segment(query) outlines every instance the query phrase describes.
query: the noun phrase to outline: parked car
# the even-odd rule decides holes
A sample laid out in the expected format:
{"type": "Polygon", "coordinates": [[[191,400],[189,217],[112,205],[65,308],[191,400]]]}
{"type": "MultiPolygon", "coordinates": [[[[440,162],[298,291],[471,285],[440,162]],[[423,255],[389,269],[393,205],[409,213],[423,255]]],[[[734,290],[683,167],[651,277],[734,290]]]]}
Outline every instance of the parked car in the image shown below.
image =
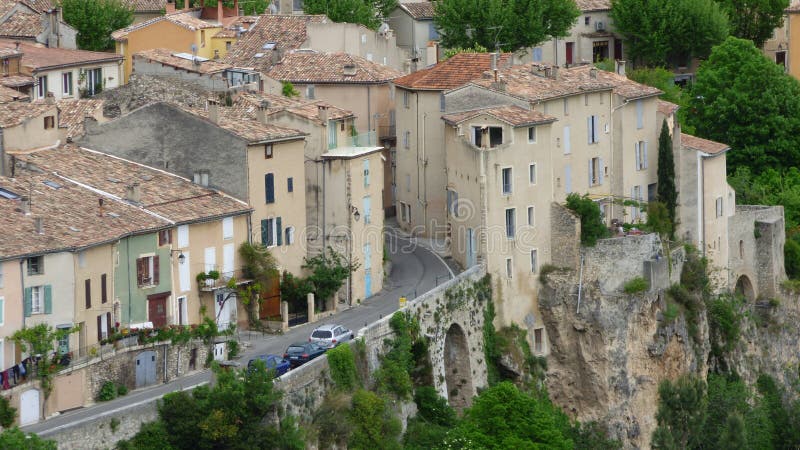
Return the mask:
{"type": "Polygon", "coordinates": [[[325,353],[327,349],[318,345],[315,343],[295,343],[288,347],[283,357],[289,361],[291,368],[295,368],[325,353]]]}
{"type": "Polygon", "coordinates": [[[317,328],[310,334],[309,342],[317,343],[317,344],[326,348],[332,348],[344,342],[351,341],[354,337],[353,332],[343,326],[334,324],[327,324],[317,328]]]}
{"type": "Polygon", "coordinates": [[[290,362],[279,355],[270,355],[260,355],[248,362],[248,369],[253,370],[256,361],[260,360],[264,362],[266,369],[275,371],[275,377],[280,376],[287,372],[290,368],[290,362]]]}

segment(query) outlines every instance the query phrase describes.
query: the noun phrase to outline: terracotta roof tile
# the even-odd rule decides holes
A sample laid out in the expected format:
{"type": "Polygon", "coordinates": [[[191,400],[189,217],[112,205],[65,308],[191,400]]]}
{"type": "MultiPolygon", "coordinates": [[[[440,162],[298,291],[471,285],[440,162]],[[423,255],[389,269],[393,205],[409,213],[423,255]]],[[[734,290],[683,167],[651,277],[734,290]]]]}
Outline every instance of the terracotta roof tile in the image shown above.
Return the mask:
{"type": "Polygon", "coordinates": [[[578,7],[582,12],[603,11],[607,11],[611,10],[611,0],[575,0],[575,2],[578,7]]]}
{"type": "Polygon", "coordinates": [[[16,87],[22,87],[32,85],[36,82],[32,76],[18,75],[10,75],[8,76],[0,76],[0,85],[13,88],[16,87]]]}
{"type": "Polygon", "coordinates": [[[730,149],[728,145],[682,133],[680,134],[682,147],[713,155],[724,152],[730,149]]]}
{"type": "MultiPolygon", "coordinates": [[[[240,113],[236,110],[232,108],[222,106],[218,106],[219,114],[219,122],[215,124],[230,132],[251,143],[274,141],[294,138],[299,139],[303,138],[306,134],[301,131],[272,124],[264,124],[254,119],[240,113]]],[[[175,105],[180,109],[209,121],[213,124],[210,118],[208,109],[196,108],[186,107],[188,106],[175,105]]]]}
{"type": "Polygon", "coordinates": [[[417,20],[422,19],[433,19],[435,12],[435,5],[433,2],[425,1],[419,2],[401,2],[398,6],[409,14],[413,18],[417,20]]]}
{"type": "Polygon", "coordinates": [[[165,9],[167,0],[123,0],[123,3],[133,8],[134,12],[142,13],[149,12],[159,12],[165,9]]]}
{"type": "MultiPolygon", "coordinates": [[[[659,95],[664,93],[656,88],[636,82],[616,73],[602,70],[597,70],[597,79],[612,84],[614,87],[613,92],[618,95],[630,100],[634,99],[659,95]]],[[[572,72],[587,79],[590,77],[589,72],[594,66],[587,64],[566,69],[568,73],[572,72]]]]}
{"type": "Polygon", "coordinates": [[[252,67],[258,70],[267,71],[272,64],[271,50],[264,49],[264,45],[271,42],[276,44],[276,49],[282,52],[299,48],[306,42],[307,38],[306,28],[308,23],[326,23],[330,20],[325,15],[260,15],[255,23],[247,31],[243,33],[224,58],[225,62],[241,67],[252,67]]]}
{"type": "Polygon", "coordinates": [[[145,28],[151,25],[165,20],[192,31],[203,29],[219,27],[222,26],[218,23],[204,20],[199,18],[200,9],[185,11],[179,11],[161,16],[135,24],[129,26],[125,28],[114,31],[111,35],[112,39],[119,41],[125,41],[130,32],[145,28]]]}
{"type": "Polygon", "coordinates": [[[211,60],[202,61],[196,64],[192,61],[175,55],[176,52],[169,49],[159,48],[140,51],[134,54],[134,58],[144,58],[151,61],[155,61],[167,66],[178,68],[191,72],[203,74],[209,74],[218,73],[230,68],[230,65],[211,60]]]}
{"type": "Polygon", "coordinates": [[[38,117],[55,108],[54,104],[41,101],[36,101],[32,102],[13,102],[4,104],[0,104],[0,128],[6,128],[13,127],[33,118],[38,117]]]}
{"type": "Polygon", "coordinates": [[[657,101],[657,108],[658,112],[666,116],[669,116],[675,113],[679,108],[679,106],[673,103],[659,99],[657,101]]]}
{"type": "Polygon", "coordinates": [[[402,76],[402,73],[390,67],[373,62],[361,57],[341,52],[331,53],[325,53],[308,50],[299,50],[286,53],[280,63],[275,65],[267,72],[267,76],[280,81],[288,81],[295,83],[377,84],[384,83],[402,76]],[[352,66],[352,74],[345,70],[345,66],[352,66]]]}
{"type": "MultiPolygon", "coordinates": [[[[505,83],[505,92],[533,102],[591,92],[614,89],[615,84],[606,79],[600,77],[592,78],[589,71],[576,68],[559,69],[557,77],[547,77],[543,74],[534,73],[534,68],[538,67],[544,70],[544,65],[518,65],[510,68],[501,69],[497,72],[499,79],[505,83]]],[[[495,75],[487,70],[482,78],[474,80],[474,84],[492,89],[495,75]]]]}
{"type": "Polygon", "coordinates": [[[95,99],[71,99],[69,100],[64,99],[56,101],[59,109],[59,126],[67,129],[67,137],[73,139],[84,135],[84,122],[86,117],[94,117],[97,113],[102,111],[103,101],[95,99]]]}
{"type": "MultiPolygon", "coordinates": [[[[447,90],[463,85],[476,78],[480,77],[484,71],[491,69],[492,53],[459,53],[431,67],[417,71],[394,80],[395,85],[410,89],[431,90],[447,90]]],[[[506,65],[511,58],[511,54],[500,54],[498,68],[506,65]]]]}
{"type": "Polygon", "coordinates": [[[7,103],[20,100],[24,101],[29,99],[29,96],[18,91],[14,89],[0,85],[0,103],[7,103]]]}
{"type": "Polygon", "coordinates": [[[250,209],[245,203],[214,190],[193,183],[185,178],[120,158],[68,144],[56,149],[14,154],[17,158],[35,166],[48,173],[55,174],[107,193],[119,199],[125,199],[128,184],[138,183],[140,192],[140,201],[133,205],[176,223],[182,223],[246,212],[250,209]]]}
{"type": "Polygon", "coordinates": [[[256,112],[258,107],[263,101],[267,101],[270,105],[267,111],[270,116],[281,112],[285,112],[310,120],[322,123],[319,116],[319,106],[327,107],[327,116],[328,120],[338,120],[355,116],[351,111],[342,109],[323,101],[307,101],[296,99],[292,99],[279,95],[259,93],[260,94],[244,93],[238,96],[234,103],[234,109],[247,117],[256,118],[256,112]]]}
{"type": "Polygon", "coordinates": [[[22,1],[33,9],[38,12],[44,12],[52,10],[54,7],[52,0],[24,0],[22,1]]]}
{"type": "MultiPolygon", "coordinates": [[[[22,59],[22,64],[36,71],[46,70],[52,68],[75,66],[93,63],[97,63],[122,60],[122,55],[111,53],[59,48],[49,48],[23,43],[19,45],[23,54],[22,59]]],[[[0,48],[14,48],[16,43],[6,40],[0,40],[0,48]]]]}
{"type": "Polygon", "coordinates": [[[515,105],[509,105],[507,106],[491,107],[444,115],[441,119],[450,124],[458,124],[483,114],[485,114],[507,123],[515,127],[529,126],[554,122],[556,118],[542,113],[538,111],[526,109],[515,105]]]}
{"type": "Polygon", "coordinates": [[[34,38],[44,31],[44,27],[40,15],[20,12],[16,12],[5,21],[0,24],[0,37],[16,38],[14,37],[34,38]]]}

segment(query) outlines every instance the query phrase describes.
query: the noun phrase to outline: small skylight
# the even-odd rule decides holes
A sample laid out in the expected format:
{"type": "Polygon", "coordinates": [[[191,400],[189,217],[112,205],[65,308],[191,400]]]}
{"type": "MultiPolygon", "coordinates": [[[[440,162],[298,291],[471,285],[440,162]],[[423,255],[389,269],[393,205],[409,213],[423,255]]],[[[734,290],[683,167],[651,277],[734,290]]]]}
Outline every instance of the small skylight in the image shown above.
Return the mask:
{"type": "Polygon", "coordinates": [[[204,62],[209,60],[210,59],[198,56],[195,56],[189,53],[174,53],[173,56],[183,59],[191,61],[204,62]]]}
{"type": "Polygon", "coordinates": [[[146,181],[151,181],[153,178],[153,176],[148,174],[143,174],[139,177],[143,180],[146,181]]]}
{"type": "Polygon", "coordinates": [[[108,177],[107,180],[108,181],[117,184],[115,183],[119,183],[121,180],[112,177],[108,177]]]}
{"type": "Polygon", "coordinates": [[[109,212],[108,215],[114,218],[118,218],[121,216],[118,214],[113,212],[109,212]]]}
{"type": "Polygon", "coordinates": [[[3,188],[0,188],[0,198],[11,199],[17,199],[21,197],[17,194],[3,188]]]}
{"type": "Polygon", "coordinates": [[[266,42],[262,47],[263,49],[268,50],[274,50],[277,45],[277,43],[275,42],[266,42]]]}
{"type": "Polygon", "coordinates": [[[56,189],[60,189],[62,186],[59,184],[55,182],[48,180],[47,180],[42,183],[44,184],[51,188],[56,189]]]}
{"type": "Polygon", "coordinates": [[[256,58],[262,58],[264,55],[264,53],[257,53],[253,56],[256,58]]]}

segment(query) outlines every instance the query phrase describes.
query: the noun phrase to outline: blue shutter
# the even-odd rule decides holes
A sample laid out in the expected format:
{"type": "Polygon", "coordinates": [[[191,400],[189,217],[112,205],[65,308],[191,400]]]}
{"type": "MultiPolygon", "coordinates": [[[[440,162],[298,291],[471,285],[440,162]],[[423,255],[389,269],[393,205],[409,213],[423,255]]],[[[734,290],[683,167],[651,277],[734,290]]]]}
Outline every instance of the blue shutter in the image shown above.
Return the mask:
{"type": "Polygon", "coordinates": [[[265,180],[266,204],[275,203],[274,182],[274,175],[271,173],[265,175],[265,180]]]}
{"type": "Polygon", "coordinates": [[[639,129],[643,128],[643,103],[641,99],[640,99],[636,101],[636,111],[637,125],[637,129],[639,129]]]}
{"type": "Polygon", "coordinates": [[[281,217],[277,217],[279,218],[276,218],[276,237],[277,241],[276,244],[280,246],[283,242],[282,237],[282,224],[281,217]]]}
{"type": "Polygon", "coordinates": [[[587,119],[587,140],[589,144],[593,143],[592,137],[593,125],[593,116],[589,116],[587,119]]]}
{"type": "Polygon", "coordinates": [[[31,317],[32,307],[32,288],[25,288],[24,293],[24,317],[31,317]]]}
{"type": "Polygon", "coordinates": [[[44,304],[45,314],[52,314],[52,290],[51,285],[44,285],[44,304]]]}
{"type": "Polygon", "coordinates": [[[267,244],[267,238],[268,234],[267,232],[268,222],[266,219],[262,220],[261,221],[261,240],[262,244],[266,246],[267,244]]]}
{"type": "Polygon", "coordinates": [[[293,178],[291,177],[290,176],[287,180],[287,189],[289,193],[293,192],[293,178]]]}
{"type": "Polygon", "coordinates": [[[267,219],[266,223],[267,227],[266,232],[267,236],[266,243],[267,246],[271,246],[274,245],[273,235],[274,219],[267,219]]]}
{"type": "Polygon", "coordinates": [[[588,164],[588,185],[590,188],[593,184],[593,163],[592,159],[589,159],[588,164]]]}

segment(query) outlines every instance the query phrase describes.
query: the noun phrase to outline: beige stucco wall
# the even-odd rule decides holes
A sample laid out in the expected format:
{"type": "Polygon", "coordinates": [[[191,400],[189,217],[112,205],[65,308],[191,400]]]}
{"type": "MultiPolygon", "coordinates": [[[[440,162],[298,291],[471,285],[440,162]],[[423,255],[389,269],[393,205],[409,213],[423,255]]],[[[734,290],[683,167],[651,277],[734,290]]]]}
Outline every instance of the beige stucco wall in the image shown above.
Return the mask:
{"type": "Polygon", "coordinates": [[[800,46],[796,43],[800,37],[800,14],[796,13],[790,13],[787,15],[788,37],[789,41],[788,48],[788,72],[796,78],[800,79],[800,46]]]}
{"type": "MultiPolygon", "coordinates": [[[[81,71],[97,69],[98,68],[102,69],[102,80],[103,90],[116,88],[120,85],[122,74],[122,66],[120,62],[112,62],[101,64],[88,64],[79,68],[68,68],[34,73],[33,75],[37,77],[46,76],[48,92],[52,93],[56,100],[65,99],[75,99],[80,98],[80,93],[79,89],[87,87],[86,80],[81,84],[81,71]],[[65,94],[62,75],[64,72],[72,72],[72,94],[65,94]]],[[[38,98],[37,89],[33,89],[34,94],[38,98]]]]}
{"type": "Polygon", "coordinates": [[[408,14],[398,7],[389,16],[387,21],[396,36],[396,40],[397,46],[407,52],[408,58],[412,58],[414,50],[418,50],[417,57],[420,59],[414,65],[413,61],[409,66],[412,71],[421,69],[436,63],[436,53],[433,51],[428,52],[429,44],[432,48],[434,41],[430,41],[430,28],[433,24],[433,20],[414,20],[408,14]]]}
{"type": "MultiPolygon", "coordinates": [[[[23,264],[23,289],[36,286],[50,285],[52,289],[52,314],[33,314],[29,317],[24,318],[24,326],[33,326],[44,322],[55,328],[61,326],[74,326],[75,308],[75,293],[76,285],[73,259],[74,255],[70,252],[60,252],[44,255],[44,273],[37,275],[28,275],[27,266],[23,264]]],[[[79,343],[77,333],[70,336],[70,351],[76,350],[79,343]]]]}
{"type": "Polygon", "coordinates": [[[788,62],[789,30],[787,16],[784,16],[780,26],[774,29],[773,34],[763,45],[762,51],[766,57],[772,61],[777,62],[777,52],[784,52],[784,57],[786,57],[788,62]]]}
{"type": "Polygon", "coordinates": [[[2,322],[0,325],[0,339],[2,339],[2,357],[0,360],[0,370],[10,367],[17,362],[15,346],[9,338],[16,331],[22,328],[23,320],[23,292],[21,287],[20,260],[7,260],[0,262],[0,271],[2,271],[2,281],[0,284],[0,297],[3,301],[2,318],[2,322]]]}
{"type": "Polygon", "coordinates": [[[261,242],[261,221],[268,218],[281,217],[282,231],[290,226],[295,228],[294,243],[271,247],[271,251],[282,270],[287,270],[295,274],[300,274],[303,259],[306,255],[305,246],[306,207],[305,202],[306,190],[304,160],[304,149],[305,141],[301,139],[273,144],[273,158],[266,159],[264,153],[264,144],[248,146],[248,167],[249,203],[254,209],[252,217],[252,242],[261,242]],[[265,176],[267,173],[274,173],[275,203],[266,204],[265,176]],[[287,192],[287,181],[289,177],[293,178],[293,192],[287,192]]]}
{"type": "Polygon", "coordinates": [[[58,120],[58,112],[55,104],[53,104],[52,109],[41,115],[26,120],[19,125],[3,129],[3,146],[5,151],[21,150],[25,150],[54,145],[60,138],[59,130],[57,126],[58,120]],[[44,127],[44,118],[48,116],[53,116],[56,126],[46,130],[44,127]]]}
{"type": "Polygon", "coordinates": [[[114,258],[115,252],[112,244],[105,244],[80,251],[72,254],[75,277],[74,289],[75,309],[74,323],[82,325],[82,330],[76,334],[78,338],[78,350],[82,356],[87,348],[98,343],[97,316],[108,313],[112,313],[112,323],[109,324],[109,328],[114,326],[114,284],[114,258]],[[91,307],[86,309],[85,279],[90,281],[91,307]],[[106,273],[106,302],[102,303],[101,277],[106,273]]]}
{"type": "MultiPolygon", "coordinates": [[[[573,64],[577,64],[583,61],[592,62],[594,41],[608,41],[609,49],[609,59],[622,59],[622,55],[615,55],[614,48],[615,37],[613,35],[614,27],[608,11],[581,13],[566,37],[551,40],[540,44],[542,55],[542,62],[563,66],[566,62],[566,42],[574,42],[573,64]],[[596,27],[596,22],[602,22],[605,26],[605,32],[597,32],[596,27]],[[589,26],[585,25],[585,19],[588,15],[589,19],[589,26]]],[[[532,50],[528,49],[520,58],[518,53],[518,62],[531,62],[533,58],[532,50]]]]}
{"type": "Polygon", "coordinates": [[[358,24],[348,23],[307,23],[306,28],[307,38],[302,47],[324,52],[343,52],[354,55],[403,71],[407,71],[406,64],[406,53],[396,45],[396,37],[392,34],[380,35],[376,32],[358,24]]]}
{"type": "Polygon", "coordinates": [[[727,183],[726,157],[723,153],[712,157],[703,157],[702,162],[702,168],[703,178],[702,182],[703,196],[704,241],[704,252],[709,261],[709,266],[711,270],[712,280],[718,289],[725,289],[729,286],[728,273],[729,250],[728,239],[728,218],[735,214],[735,197],[734,192],[727,183]],[[718,198],[722,199],[722,215],[717,217],[716,201],[718,198]]]}

